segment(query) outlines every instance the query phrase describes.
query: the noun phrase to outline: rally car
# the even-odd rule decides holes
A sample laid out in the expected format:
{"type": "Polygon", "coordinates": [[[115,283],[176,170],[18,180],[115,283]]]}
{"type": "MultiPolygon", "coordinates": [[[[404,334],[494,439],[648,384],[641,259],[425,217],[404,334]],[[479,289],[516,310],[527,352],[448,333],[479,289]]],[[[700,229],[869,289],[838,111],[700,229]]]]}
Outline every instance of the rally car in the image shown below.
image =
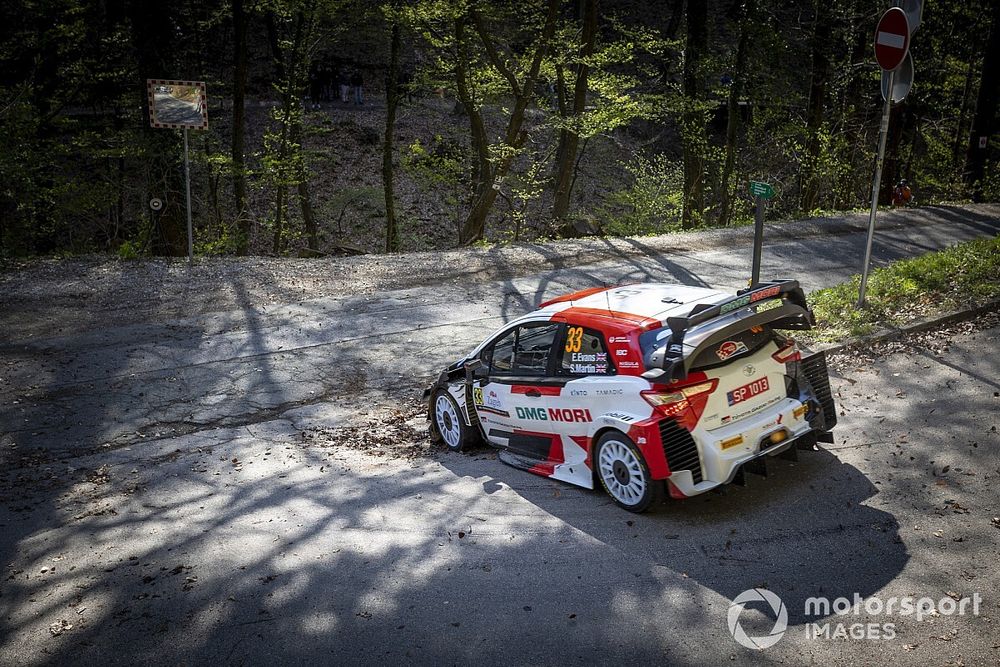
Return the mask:
{"type": "Polygon", "coordinates": [[[457,452],[480,438],[501,450],[501,460],[520,469],[592,489],[599,483],[620,507],[640,513],[659,501],[667,491],[672,498],[690,497],[731,482],[742,483],[744,471],[765,474],[767,456],[796,457],[798,449],[813,449],[818,441],[831,442],[836,415],[823,353],[803,357],[795,342],[778,330],[804,330],[812,327],[814,319],[796,280],[763,282],[735,295],[710,289],[664,284],[642,284],[584,290],[545,302],[535,311],[506,324],[466,356],[445,369],[425,393],[432,435],[457,452]]]}

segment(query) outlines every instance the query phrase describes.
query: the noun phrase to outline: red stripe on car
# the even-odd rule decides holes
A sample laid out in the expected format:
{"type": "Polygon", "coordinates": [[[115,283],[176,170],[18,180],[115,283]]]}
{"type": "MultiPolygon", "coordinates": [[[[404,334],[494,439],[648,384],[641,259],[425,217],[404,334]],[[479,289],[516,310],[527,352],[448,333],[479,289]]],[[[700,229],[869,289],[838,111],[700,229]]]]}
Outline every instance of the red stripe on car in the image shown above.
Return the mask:
{"type": "Polygon", "coordinates": [[[563,387],[557,386],[518,385],[511,385],[511,394],[526,394],[530,391],[534,391],[546,396],[559,396],[563,387]]]}

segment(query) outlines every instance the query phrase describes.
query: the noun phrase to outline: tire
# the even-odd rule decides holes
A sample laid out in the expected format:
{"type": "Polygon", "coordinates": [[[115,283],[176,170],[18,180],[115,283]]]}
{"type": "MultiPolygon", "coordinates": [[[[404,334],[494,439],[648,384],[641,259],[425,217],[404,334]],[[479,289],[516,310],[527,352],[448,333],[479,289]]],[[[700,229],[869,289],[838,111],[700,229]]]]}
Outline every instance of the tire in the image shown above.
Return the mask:
{"type": "Polygon", "coordinates": [[[453,397],[445,389],[438,389],[433,396],[431,407],[434,423],[434,428],[449,450],[457,452],[462,451],[472,444],[474,437],[471,427],[465,424],[461,411],[453,397]]]}
{"type": "Polygon", "coordinates": [[[601,485],[616,504],[630,512],[641,513],[662,501],[664,493],[664,484],[662,480],[652,480],[647,466],[641,453],[630,439],[620,432],[607,432],[598,441],[594,458],[597,476],[601,485]]]}

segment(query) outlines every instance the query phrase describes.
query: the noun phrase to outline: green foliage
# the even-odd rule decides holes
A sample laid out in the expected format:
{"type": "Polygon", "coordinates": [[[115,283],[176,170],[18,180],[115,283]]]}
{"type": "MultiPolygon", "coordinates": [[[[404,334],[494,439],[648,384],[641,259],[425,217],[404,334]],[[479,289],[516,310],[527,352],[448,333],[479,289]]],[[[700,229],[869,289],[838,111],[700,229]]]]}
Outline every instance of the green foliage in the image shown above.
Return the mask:
{"type": "Polygon", "coordinates": [[[875,270],[870,274],[866,295],[866,308],[858,309],[856,304],[860,282],[860,275],[837,286],[812,292],[809,296],[809,302],[816,316],[817,328],[803,337],[821,341],[829,341],[867,334],[879,328],[901,325],[917,317],[935,314],[960,306],[1000,297],[1000,236],[966,242],[941,251],[899,261],[875,270]]]}
{"type": "Polygon", "coordinates": [[[117,253],[119,258],[125,260],[135,260],[141,256],[141,252],[137,245],[129,240],[125,240],[118,248],[117,253]]]}
{"type": "Polygon", "coordinates": [[[435,134],[430,145],[426,146],[418,139],[408,146],[408,151],[402,156],[402,167],[428,188],[442,186],[453,186],[460,180],[464,169],[464,157],[462,151],[455,142],[446,139],[440,134],[435,134]]]}
{"type": "Polygon", "coordinates": [[[683,175],[681,166],[661,153],[648,158],[638,154],[631,162],[622,163],[621,168],[630,176],[631,187],[611,193],[605,205],[598,213],[608,234],[628,236],[658,234],[680,230],[683,201],[683,175]]]}

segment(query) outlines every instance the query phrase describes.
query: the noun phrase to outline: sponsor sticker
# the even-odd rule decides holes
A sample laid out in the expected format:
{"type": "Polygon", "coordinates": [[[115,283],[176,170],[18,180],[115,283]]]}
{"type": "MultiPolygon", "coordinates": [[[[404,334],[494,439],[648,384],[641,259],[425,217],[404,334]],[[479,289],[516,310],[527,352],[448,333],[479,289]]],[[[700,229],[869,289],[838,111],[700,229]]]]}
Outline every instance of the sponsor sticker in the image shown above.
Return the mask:
{"type": "Polygon", "coordinates": [[[620,348],[616,350],[616,356],[627,356],[629,352],[630,351],[626,348],[620,348]]]}
{"type": "Polygon", "coordinates": [[[609,343],[613,344],[617,344],[628,343],[628,337],[624,336],[617,336],[609,338],[609,343]]]}
{"type": "Polygon", "coordinates": [[[751,302],[754,302],[773,297],[778,295],[780,291],[779,286],[773,286],[750,294],[751,302]]]}
{"type": "Polygon", "coordinates": [[[737,354],[748,351],[747,346],[741,341],[724,341],[717,350],[716,353],[719,359],[724,361],[737,354]]]}
{"type": "Polygon", "coordinates": [[[519,406],[515,408],[517,418],[524,419],[542,421],[567,422],[592,422],[592,417],[590,411],[586,409],[534,408],[527,408],[519,406]]]}
{"type": "Polygon", "coordinates": [[[720,445],[723,450],[731,448],[743,444],[743,435],[739,435],[734,437],[721,441],[720,445]]]}
{"type": "Polygon", "coordinates": [[[734,405],[767,391],[769,388],[768,378],[765,376],[761,378],[731,391],[727,393],[727,401],[730,406],[734,405]]]}
{"type": "Polygon", "coordinates": [[[744,296],[740,298],[724,304],[720,308],[720,314],[725,314],[743,307],[750,303],[750,296],[744,296]]]}

